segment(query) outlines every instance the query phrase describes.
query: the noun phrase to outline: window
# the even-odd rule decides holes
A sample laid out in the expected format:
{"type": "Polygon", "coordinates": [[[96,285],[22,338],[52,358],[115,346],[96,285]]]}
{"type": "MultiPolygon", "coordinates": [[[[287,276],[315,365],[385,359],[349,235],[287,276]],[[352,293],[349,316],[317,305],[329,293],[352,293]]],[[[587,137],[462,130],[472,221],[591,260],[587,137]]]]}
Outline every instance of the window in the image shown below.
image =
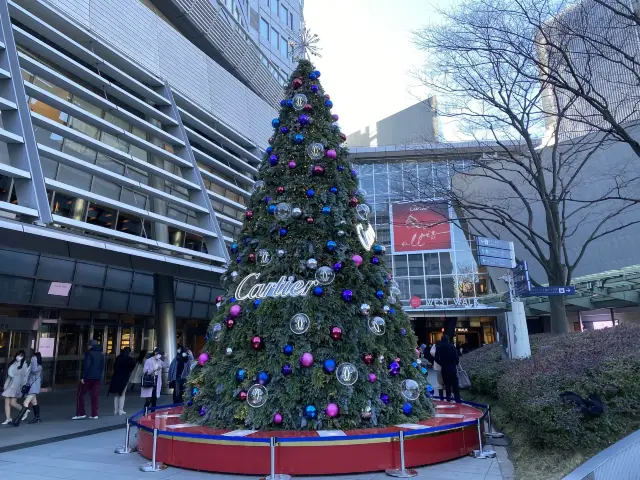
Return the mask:
{"type": "Polygon", "coordinates": [[[280,51],[282,55],[282,56],[286,57],[288,54],[288,44],[287,40],[283,37],[281,37],[280,40],[280,51]]]}
{"type": "Polygon", "coordinates": [[[293,13],[290,13],[289,16],[289,21],[290,21],[289,25],[292,30],[294,29],[293,13]]]}
{"type": "Polygon", "coordinates": [[[289,13],[287,8],[283,6],[280,6],[279,15],[280,18],[283,24],[284,22],[285,26],[288,22],[289,13]]]}
{"type": "Polygon", "coordinates": [[[279,46],[279,38],[280,38],[279,34],[276,30],[272,28],[271,31],[271,44],[274,49],[278,50],[279,46]]]}
{"type": "Polygon", "coordinates": [[[260,36],[262,40],[268,41],[269,39],[269,25],[267,21],[263,18],[260,18],[260,36]]]}
{"type": "Polygon", "coordinates": [[[279,7],[279,0],[271,0],[270,2],[272,11],[276,16],[278,15],[279,7]]]}
{"type": "Polygon", "coordinates": [[[116,216],[116,211],[96,204],[91,202],[88,212],[87,218],[87,222],[101,227],[113,229],[116,216]]]}

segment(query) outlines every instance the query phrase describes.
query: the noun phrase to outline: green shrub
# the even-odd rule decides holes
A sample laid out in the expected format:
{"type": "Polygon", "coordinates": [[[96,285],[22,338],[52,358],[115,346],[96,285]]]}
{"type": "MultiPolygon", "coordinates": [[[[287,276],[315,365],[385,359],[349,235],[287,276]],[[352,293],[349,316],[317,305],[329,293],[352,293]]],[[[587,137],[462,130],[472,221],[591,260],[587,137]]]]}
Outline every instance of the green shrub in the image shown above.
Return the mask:
{"type": "Polygon", "coordinates": [[[526,434],[527,438],[534,446],[566,450],[604,448],[636,428],[639,422],[640,396],[640,325],[623,325],[613,328],[554,336],[547,334],[531,336],[532,357],[525,360],[501,360],[500,347],[495,344],[486,346],[462,357],[461,362],[472,380],[472,392],[491,397],[505,411],[505,420],[526,434]],[[595,418],[585,416],[570,405],[564,404],[558,394],[570,390],[585,398],[591,394],[599,394],[604,406],[604,414],[595,418]]]}

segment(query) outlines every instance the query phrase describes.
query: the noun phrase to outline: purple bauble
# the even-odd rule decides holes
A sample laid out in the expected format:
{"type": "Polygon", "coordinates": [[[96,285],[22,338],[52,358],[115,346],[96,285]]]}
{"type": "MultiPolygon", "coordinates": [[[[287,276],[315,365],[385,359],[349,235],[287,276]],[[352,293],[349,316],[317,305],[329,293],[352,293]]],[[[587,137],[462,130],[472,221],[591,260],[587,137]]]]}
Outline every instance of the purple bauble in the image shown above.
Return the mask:
{"type": "Polygon", "coordinates": [[[335,150],[333,149],[328,149],[325,154],[328,158],[333,159],[335,159],[337,156],[337,154],[335,150]]]}
{"type": "Polygon", "coordinates": [[[375,265],[379,265],[380,263],[380,262],[379,258],[374,256],[373,258],[372,256],[371,263],[375,265]]]}
{"type": "Polygon", "coordinates": [[[287,134],[289,131],[288,127],[284,126],[283,125],[280,129],[280,132],[283,134],[287,134]]]}
{"type": "Polygon", "coordinates": [[[298,117],[298,121],[301,125],[305,125],[309,123],[309,118],[307,115],[303,114],[298,117]]]}
{"type": "Polygon", "coordinates": [[[300,358],[300,364],[304,367],[308,368],[312,366],[313,364],[313,355],[308,352],[304,352],[300,358]]]}
{"type": "Polygon", "coordinates": [[[388,405],[388,404],[390,400],[388,395],[383,393],[382,395],[381,393],[380,399],[384,405],[388,405]]]}
{"type": "Polygon", "coordinates": [[[238,317],[241,313],[242,311],[242,307],[239,305],[234,305],[230,308],[230,312],[229,312],[231,317],[234,318],[238,317]]]}
{"type": "Polygon", "coordinates": [[[273,423],[277,425],[278,425],[282,424],[283,420],[283,416],[279,413],[276,413],[273,417],[273,423]]]}
{"type": "Polygon", "coordinates": [[[356,175],[357,177],[357,171],[354,169],[351,170],[351,175],[355,177],[356,175]]]}
{"type": "Polygon", "coordinates": [[[203,366],[204,364],[208,362],[210,357],[209,356],[206,352],[204,352],[199,355],[198,360],[199,365],[203,366]]]}
{"type": "Polygon", "coordinates": [[[318,85],[312,85],[311,88],[312,92],[317,93],[319,89],[318,85]]]}
{"type": "Polygon", "coordinates": [[[337,262],[333,264],[333,269],[335,272],[339,272],[342,268],[342,264],[341,262],[337,262]]]}
{"type": "Polygon", "coordinates": [[[404,336],[406,336],[406,329],[402,328],[401,330],[401,334],[404,336]]]}
{"type": "Polygon", "coordinates": [[[288,166],[291,170],[292,169],[296,168],[296,162],[292,161],[291,160],[288,164],[288,166]]]}
{"type": "Polygon", "coordinates": [[[292,372],[292,368],[289,364],[285,364],[282,368],[281,371],[284,376],[287,376],[291,374],[292,372]]]}
{"type": "Polygon", "coordinates": [[[201,407],[199,412],[200,416],[204,416],[206,414],[206,410],[205,407],[201,407]]]}
{"type": "Polygon", "coordinates": [[[336,114],[332,114],[332,119],[333,121],[337,121],[339,120],[339,116],[336,114]]]}
{"type": "Polygon", "coordinates": [[[351,302],[353,298],[353,294],[352,290],[346,289],[342,292],[341,296],[343,300],[347,302],[351,302]]]}
{"type": "Polygon", "coordinates": [[[399,369],[392,369],[391,368],[390,373],[392,376],[397,376],[399,373],[399,369]]]}
{"type": "Polygon", "coordinates": [[[325,414],[326,413],[328,417],[332,418],[336,417],[339,413],[339,408],[335,403],[331,403],[329,404],[328,404],[325,410],[325,414]]]}
{"type": "Polygon", "coordinates": [[[359,267],[362,265],[363,261],[362,257],[359,255],[356,254],[352,256],[352,260],[357,267],[359,267]]]}
{"type": "Polygon", "coordinates": [[[398,370],[400,367],[399,363],[395,361],[389,364],[389,369],[392,370],[398,370]]]}
{"type": "Polygon", "coordinates": [[[278,164],[278,156],[274,154],[275,155],[271,155],[269,159],[271,165],[274,166],[278,164]]]}
{"type": "Polygon", "coordinates": [[[374,383],[376,380],[376,375],[374,373],[370,373],[368,376],[368,380],[370,383],[374,383]]]}
{"type": "Polygon", "coordinates": [[[265,203],[266,204],[268,205],[271,200],[271,197],[270,196],[266,196],[264,199],[265,203]]]}

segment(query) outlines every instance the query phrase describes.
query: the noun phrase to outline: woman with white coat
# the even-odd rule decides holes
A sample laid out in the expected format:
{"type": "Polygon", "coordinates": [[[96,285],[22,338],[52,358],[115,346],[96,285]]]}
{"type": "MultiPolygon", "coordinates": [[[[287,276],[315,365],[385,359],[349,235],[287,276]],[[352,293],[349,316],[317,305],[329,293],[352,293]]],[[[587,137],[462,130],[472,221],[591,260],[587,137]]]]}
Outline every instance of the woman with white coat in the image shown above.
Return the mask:
{"type": "Polygon", "coordinates": [[[152,356],[145,361],[143,369],[143,380],[141,390],[141,397],[146,399],[144,407],[146,411],[150,406],[155,409],[157,402],[157,398],[160,398],[162,383],[162,377],[161,373],[163,368],[168,368],[168,363],[164,359],[164,352],[157,347],[153,352],[152,356]],[[153,376],[153,380],[152,387],[145,387],[144,376],[153,376]]]}
{"type": "Polygon", "coordinates": [[[34,417],[29,423],[31,424],[40,423],[40,407],[37,400],[37,395],[40,395],[42,372],[43,371],[41,354],[38,352],[31,357],[29,369],[29,373],[26,384],[26,385],[30,386],[23,403],[23,407],[19,414],[13,421],[13,425],[18,427],[28,411],[30,404],[33,408],[34,417]]]}
{"type": "MultiPolygon", "coordinates": [[[[25,363],[25,351],[21,350],[16,353],[13,360],[9,365],[7,373],[7,377],[4,384],[2,395],[4,398],[4,404],[6,419],[2,425],[8,425],[12,423],[11,414],[11,406],[21,411],[21,407],[17,400],[23,396],[22,387],[27,384],[27,380],[29,373],[29,367],[25,363]]],[[[26,419],[28,412],[27,410],[20,419],[26,419]]]]}

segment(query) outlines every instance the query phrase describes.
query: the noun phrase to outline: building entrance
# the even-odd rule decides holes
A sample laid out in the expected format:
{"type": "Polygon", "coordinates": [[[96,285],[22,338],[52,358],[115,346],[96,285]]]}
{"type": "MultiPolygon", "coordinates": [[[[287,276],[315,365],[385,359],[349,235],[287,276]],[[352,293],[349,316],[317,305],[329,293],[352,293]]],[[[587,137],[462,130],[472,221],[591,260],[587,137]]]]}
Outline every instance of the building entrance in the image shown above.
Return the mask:
{"type": "Polygon", "coordinates": [[[0,385],[4,384],[6,373],[8,366],[18,351],[24,350],[29,358],[35,345],[37,334],[37,319],[30,319],[7,317],[0,317],[0,385]]]}

